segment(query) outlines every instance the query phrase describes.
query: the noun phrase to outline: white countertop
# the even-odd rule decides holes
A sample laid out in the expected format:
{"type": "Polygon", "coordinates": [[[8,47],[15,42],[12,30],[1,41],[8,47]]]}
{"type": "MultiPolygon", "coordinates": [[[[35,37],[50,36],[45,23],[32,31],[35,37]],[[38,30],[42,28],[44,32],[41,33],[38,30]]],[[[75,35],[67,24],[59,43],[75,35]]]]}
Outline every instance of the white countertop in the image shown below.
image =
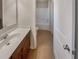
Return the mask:
{"type": "Polygon", "coordinates": [[[1,48],[0,49],[0,59],[9,59],[10,57],[18,46],[26,35],[27,35],[30,30],[30,28],[15,28],[17,29],[13,31],[9,34],[11,35],[15,33],[19,33],[19,35],[13,38],[9,41],[10,45],[5,45],[1,48]]]}

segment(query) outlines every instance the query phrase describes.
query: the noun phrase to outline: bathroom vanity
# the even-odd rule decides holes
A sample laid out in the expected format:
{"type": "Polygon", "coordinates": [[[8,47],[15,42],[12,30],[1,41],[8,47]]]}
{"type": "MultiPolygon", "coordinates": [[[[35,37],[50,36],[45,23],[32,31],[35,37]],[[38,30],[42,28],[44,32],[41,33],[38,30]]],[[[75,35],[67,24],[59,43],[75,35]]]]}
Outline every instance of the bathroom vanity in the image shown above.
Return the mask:
{"type": "Polygon", "coordinates": [[[10,58],[11,59],[27,59],[28,54],[30,50],[30,31],[24,38],[17,48],[16,49],[10,58]]]}
{"type": "Polygon", "coordinates": [[[0,48],[0,59],[25,59],[26,58],[27,59],[28,54],[30,50],[30,28],[19,28],[17,27],[16,29],[6,34],[8,34],[8,39],[6,39],[7,41],[7,43],[3,43],[5,44],[1,47],[0,48]]]}
{"type": "Polygon", "coordinates": [[[0,59],[25,59],[25,58],[27,59],[27,56],[29,52],[30,48],[33,49],[35,49],[37,46],[36,36],[36,32],[35,17],[36,19],[35,14],[36,14],[35,11],[35,0],[31,1],[32,0],[20,0],[22,1],[18,0],[1,0],[0,12],[3,12],[1,13],[0,14],[0,22],[1,20],[0,27],[0,59]],[[30,31],[31,33],[31,40],[30,37],[30,31]],[[25,3],[22,3],[23,2],[25,3]]]}

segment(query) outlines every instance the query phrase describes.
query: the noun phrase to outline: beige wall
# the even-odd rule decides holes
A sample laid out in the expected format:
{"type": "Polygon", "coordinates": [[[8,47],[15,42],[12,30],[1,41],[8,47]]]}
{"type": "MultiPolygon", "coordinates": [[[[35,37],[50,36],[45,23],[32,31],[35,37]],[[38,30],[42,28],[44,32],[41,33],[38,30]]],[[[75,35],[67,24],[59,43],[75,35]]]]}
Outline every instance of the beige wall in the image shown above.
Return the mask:
{"type": "Polygon", "coordinates": [[[18,2],[18,24],[22,26],[26,26],[24,27],[30,26],[32,21],[33,21],[33,17],[35,17],[31,14],[33,14],[33,2],[30,0],[18,0],[17,4],[18,2]]]}
{"type": "Polygon", "coordinates": [[[49,26],[50,22],[49,15],[49,11],[48,0],[37,0],[36,5],[37,6],[36,11],[36,26],[40,28],[38,29],[45,30],[50,30],[50,26],[49,28],[50,24],[49,26]]]}
{"type": "Polygon", "coordinates": [[[17,4],[18,2],[18,25],[22,27],[26,27],[30,26],[31,30],[31,47],[32,49],[36,48],[37,44],[36,46],[37,42],[36,44],[36,0],[18,0],[17,4]]]}

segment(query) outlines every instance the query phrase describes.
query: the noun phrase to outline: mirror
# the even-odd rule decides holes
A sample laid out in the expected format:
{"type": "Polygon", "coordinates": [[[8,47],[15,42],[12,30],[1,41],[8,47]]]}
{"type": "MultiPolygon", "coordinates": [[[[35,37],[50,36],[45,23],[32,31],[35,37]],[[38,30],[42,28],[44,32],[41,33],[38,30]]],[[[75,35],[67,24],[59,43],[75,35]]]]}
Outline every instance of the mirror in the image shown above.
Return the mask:
{"type": "Polygon", "coordinates": [[[0,30],[4,28],[6,28],[13,25],[17,24],[16,21],[16,0],[0,0],[0,30]]]}

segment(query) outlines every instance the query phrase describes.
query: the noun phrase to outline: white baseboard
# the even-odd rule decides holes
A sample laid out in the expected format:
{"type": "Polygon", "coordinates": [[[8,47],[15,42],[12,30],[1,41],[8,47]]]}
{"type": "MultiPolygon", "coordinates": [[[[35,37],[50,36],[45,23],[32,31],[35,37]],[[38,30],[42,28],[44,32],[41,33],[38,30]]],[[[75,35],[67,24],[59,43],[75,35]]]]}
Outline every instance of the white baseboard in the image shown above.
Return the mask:
{"type": "Polygon", "coordinates": [[[37,24],[37,26],[39,29],[40,30],[46,30],[50,31],[50,29],[49,25],[39,24],[37,24]]]}

